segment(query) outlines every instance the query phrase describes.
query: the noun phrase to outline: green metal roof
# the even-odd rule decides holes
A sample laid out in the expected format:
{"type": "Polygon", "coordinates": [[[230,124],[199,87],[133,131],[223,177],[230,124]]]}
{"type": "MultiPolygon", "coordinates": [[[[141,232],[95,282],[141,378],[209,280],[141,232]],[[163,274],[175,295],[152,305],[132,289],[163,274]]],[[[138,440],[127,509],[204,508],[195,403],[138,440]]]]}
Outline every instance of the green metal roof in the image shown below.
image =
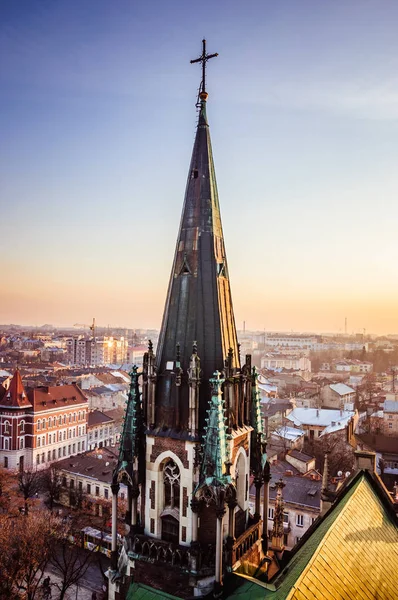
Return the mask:
{"type": "Polygon", "coordinates": [[[163,599],[180,600],[176,597],[159,590],[157,590],[141,583],[132,583],[127,593],[126,600],[159,600],[163,599]]]}

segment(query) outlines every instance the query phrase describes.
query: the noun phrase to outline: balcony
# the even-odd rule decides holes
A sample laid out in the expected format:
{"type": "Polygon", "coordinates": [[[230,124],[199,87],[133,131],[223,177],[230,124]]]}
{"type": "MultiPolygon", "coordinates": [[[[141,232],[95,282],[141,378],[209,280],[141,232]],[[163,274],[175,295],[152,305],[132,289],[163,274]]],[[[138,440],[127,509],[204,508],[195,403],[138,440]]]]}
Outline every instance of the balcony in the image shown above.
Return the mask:
{"type": "Polygon", "coordinates": [[[252,525],[236,540],[231,549],[231,566],[233,570],[235,564],[248,552],[257,541],[261,539],[262,520],[260,520],[252,525]]]}

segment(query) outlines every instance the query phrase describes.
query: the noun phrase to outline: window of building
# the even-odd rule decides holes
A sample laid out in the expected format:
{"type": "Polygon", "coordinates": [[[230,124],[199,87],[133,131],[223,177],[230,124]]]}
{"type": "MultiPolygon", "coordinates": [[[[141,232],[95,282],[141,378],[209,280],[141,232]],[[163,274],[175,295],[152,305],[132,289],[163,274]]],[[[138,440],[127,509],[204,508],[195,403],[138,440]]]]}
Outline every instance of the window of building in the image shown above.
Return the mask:
{"type": "Polygon", "coordinates": [[[91,484],[87,484],[87,494],[91,494],[91,484]]]}
{"type": "Polygon", "coordinates": [[[273,520],[274,518],[274,508],[270,507],[269,506],[268,513],[268,519],[269,519],[273,520]]]}
{"type": "Polygon", "coordinates": [[[287,546],[288,544],[288,534],[284,534],[284,545],[287,546]]]}
{"type": "Polygon", "coordinates": [[[85,443],[86,442],[82,441],[82,451],[86,450],[85,449],[85,443]]]}
{"type": "Polygon", "coordinates": [[[283,518],[284,522],[285,523],[289,523],[289,514],[288,512],[284,512],[283,518]]]}
{"type": "Polygon", "coordinates": [[[51,459],[51,451],[48,451],[47,456],[47,461],[50,461],[51,459]]]}
{"type": "Polygon", "coordinates": [[[58,458],[61,458],[62,449],[60,446],[58,449],[58,458]]]}
{"type": "Polygon", "coordinates": [[[37,439],[37,447],[40,447],[41,445],[41,439],[39,436],[37,439]]]}
{"type": "Polygon", "coordinates": [[[393,425],[393,423],[391,422],[388,423],[389,429],[392,429],[393,425]]]}
{"type": "Polygon", "coordinates": [[[73,443],[72,449],[73,455],[76,451],[76,445],[77,444],[73,443]]]}
{"type": "Polygon", "coordinates": [[[9,421],[5,421],[4,426],[4,435],[10,435],[10,423],[9,421]]]}
{"type": "Polygon", "coordinates": [[[164,490],[164,506],[172,508],[179,508],[180,504],[180,472],[178,467],[173,460],[169,460],[166,464],[164,468],[163,474],[164,490]]]}
{"type": "Polygon", "coordinates": [[[46,445],[45,444],[45,436],[42,436],[42,446],[46,445]]]}
{"type": "Polygon", "coordinates": [[[64,429],[63,434],[63,440],[66,440],[66,432],[64,429]]]}
{"type": "Polygon", "coordinates": [[[109,491],[108,488],[104,488],[104,495],[105,499],[108,499],[109,495],[109,491]]]}
{"type": "Polygon", "coordinates": [[[44,463],[45,463],[45,453],[42,453],[41,458],[41,462],[44,463]]]}
{"type": "Polygon", "coordinates": [[[45,419],[43,419],[42,424],[42,428],[45,429],[46,429],[46,423],[45,419]]]}
{"type": "Polygon", "coordinates": [[[303,527],[304,523],[304,516],[301,514],[297,514],[296,517],[296,525],[300,527],[303,527]]]}
{"type": "Polygon", "coordinates": [[[67,480],[65,476],[63,476],[62,479],[62,486],[67,487],[67,480]]]}
{"type": "Polygon", "coordinates": [[[38,453],[36,456],[36,464],[40,464],[40,456],[38,453]]]}
{"type": "Polygon", "coordinates": [[[78,442],[78,452],[80,452],[81,448],[81,442],[78,442]]]}
{"type": "Polygon", "coordinates": [[[52,459],[55,460],[56,458],[56,449],[53,449],[52,454],[52,459]]]}
{"type": "Polygon", "coordinates": [[[63,415],[63,423],[65,426],[66,422],[66,415],[63,415]]]}
{"type": "Polygon", "coordinates": [[[66,456],[66,446],[63,446],[62,452],[63,450],[63,456],[66,456]]]}
{"type": "Polygon", "coordinates": [[[70,482],[70,489],[74,489],[74,485],[75,483],[73,479],[71,479],[70,482]]]}
{"type": "Polygon", "coordinates": [[[68,453],[70,456],[71,452],[71,445],[68,445],[68,453]]]}
{"type": "Polygon", "coordinates": [[[95,495],[98,496],[99,496],[100,492],[100,490],[99,486],[96,486],[95,489],[95,495]]]}
{"type": "Polygon", "coordinates": [[[9,450],[9,440],[10,439],[6,438],[4,440],[4,448],[5,450],[9,450]]]}
{"type": "Polygon", "coordinates": [[[4,468],[7,469],[8,467],[8,457],[4,457],[4,468]]]}
{"type": "Polygon", "coordinates": [[[24,449],[24,439],[22,436],[19,440],[19,449],[24,449]]]}
{"type": "Polygon", "coordinates": [[[53,443],[52,442],[52,434],[49,434],[48,437],[49,444],[53,443]]]}
{"type": "Polygon", "coordinates": [[[25,431],[25,421],[21,421],[20,426],[20,433],[24,433],[25,431]]]}
{"type": "Polygon", "coordinates": [[[41,422],[40,418],[37,422],[37,430],[40,430],[41,428],[41,422]]]}

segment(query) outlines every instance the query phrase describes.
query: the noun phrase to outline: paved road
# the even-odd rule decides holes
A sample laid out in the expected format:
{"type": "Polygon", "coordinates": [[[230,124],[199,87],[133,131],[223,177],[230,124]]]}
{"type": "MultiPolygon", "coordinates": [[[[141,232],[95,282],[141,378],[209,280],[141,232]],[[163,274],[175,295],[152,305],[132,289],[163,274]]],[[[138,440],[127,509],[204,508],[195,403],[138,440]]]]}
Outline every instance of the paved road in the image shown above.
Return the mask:
{"type": "MultiPolygon", "coordinates": [[[[89,566],[84,576],[79,582],[78,586],[72,586],[68,591],[64,600],[92,600],[92,594],[95,590],[97,594],[97,599],[102,600],[106,598],[106,595],[102,592],[103,580],[102,573],[97,563],[95,562],[89,566]]],[[[52,587],[52,593],[51,600],[59,600],[59,591],[55,584],[61,580],[57,575],[57,571],[50,563],[46,570],[46,575],[50,576],[52,587]]],[[[105,572],[111,562],[105,556],[101,556],[103,567],[105,572]]],[[[76,551],[82,553],[82,557],[89,550],[76,549],[76,551]]]]}

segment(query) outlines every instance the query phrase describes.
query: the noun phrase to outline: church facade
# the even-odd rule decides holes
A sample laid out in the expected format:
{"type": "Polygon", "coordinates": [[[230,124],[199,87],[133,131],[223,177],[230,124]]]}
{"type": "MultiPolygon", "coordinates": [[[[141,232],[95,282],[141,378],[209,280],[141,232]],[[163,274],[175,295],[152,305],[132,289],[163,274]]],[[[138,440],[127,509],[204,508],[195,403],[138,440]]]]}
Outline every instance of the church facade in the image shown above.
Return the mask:
{"type": "MultiPolygon", "coordinates": [[[[133,580],[182,598],[221,594],[225,573],[239,569],[254,573],[262,562],[267,542],[267,529],[260,514],[260,491],[269,474],[262,428],[256,370],[252,368],[250,355],[241,366],[207,115],[206,62],[215,55],[208,55],[203,40],[203,54],[195,62],[202,63],[202,82],[199,97],[199,117],[187,182],[181,219],[156,356],[150,342],[141,373],[134,367],[121,441],[119,461],[113,477],[113,539],[109,594],[111,600],[124,599],[129,583],[133,580]],[[125,542],[121,551],[117,546],[117,496],[121,483],[127,485],[128,495],[125,542]],[[249,513],[249,488],[253,480],[256,491],[255,514],[249,513]]],[[[269,510],[266,484],[263,503],[265,515],[269,510]]]]}

